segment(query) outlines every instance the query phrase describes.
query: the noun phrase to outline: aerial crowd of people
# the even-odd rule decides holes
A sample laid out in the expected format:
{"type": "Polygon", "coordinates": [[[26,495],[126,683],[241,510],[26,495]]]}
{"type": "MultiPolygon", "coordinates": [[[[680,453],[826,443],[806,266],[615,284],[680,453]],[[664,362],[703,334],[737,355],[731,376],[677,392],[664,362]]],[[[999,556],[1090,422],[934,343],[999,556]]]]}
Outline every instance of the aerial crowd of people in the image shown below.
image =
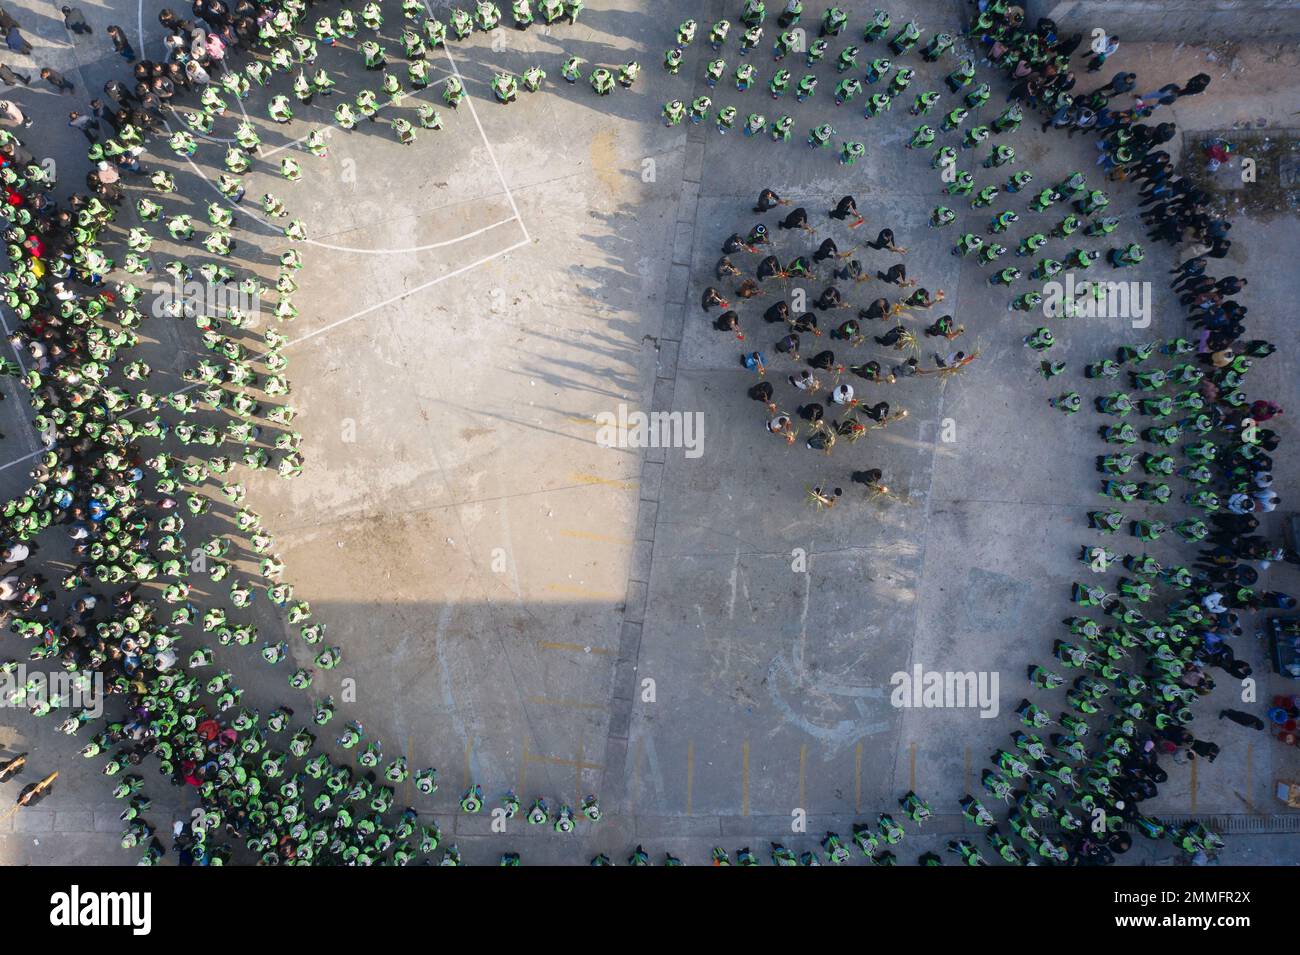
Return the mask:
{"type": "MultiPolygon", "coordinates": [[[[990,83],[977,81],[975,52],[911,101],[912,116],[941,112],[945,94],[959,99],[936,126],[924,121],[906,142],[940,172],[940,191],[988,214],[988,226],[963,232],[951,252],[992,270],[990,286],[1072,278],[1072,293],[1051,312],[1044,293],[1033,288],[1010,299],[1009,311],[1068,320],[1103,306],[1112,282],[1081,273],[1103,262],[1116,271],[1140,267],[1147,255],[1139,242],[1097,249],[1121,224],[1108,195],[1079,171],[1040,185],[1005,138],[1020,127],[1027,107],[1042,115],[1041,130],[1091,133],[1107,183],[1136,182],[1149,240],[1179,246],[1171,288],[1188,313],[1185,337],[1124,344],[1075,372],[1082,383],[1130,386],[1086,399],[1071,389],[1048,403],[1070,417],[1090,408],[1103,416],[1145,419],[1146,428],[1122,420],[1101,426],[1100,488],[1108,506],[1088,514],[1089,526],[1107,536],[1127,528],[1134,545],[1127,555],[1088,541],[1081,556],[1092,575],[1125,572],[1110,584],[1096,578],[1074,584],[1068,636],[1054,645],[1055,669],[1033,663],[1026,672],[1032,690],[1016,709],[1021,725],[982,776],[986,799],[1013,803],[1007,840],[977,796],[966,794],[961,811],[986,830],[990,847],[1006,862],[1108,863],[1131,845],[1131,831],[1172,842],[1199,861],[1221,848],[1221,838],[1197,822],[1169,823],[1141,811],[1168,776],[1157,760],[1215,759],[1219,745],[1192,734],[1193,701],[1214,689],[1213,667],[1244,681],[1252,672],[1232,646],[1245,630],[1244,614],[1296,606],[1290,594],[1255,588],[1264,570],[1289,555],[1276,543],[1256,534],[1259,513],[1277,508],[1270,455],[1280,440],[1264,423],[1282,411],[1274,402],[1248,399],[1242,385],[1253,364],[1277,351],[1274,343],[1245,336],[1246,307],[1235,299],[1247,278],[1206,273],[1231,248],[1230,225],[1195,178],[1179,174],[1164,145],[1176,135],[1173,123],[1144,124],[1159,108],[1207,89],[1208,75],[1138,94],[1135,74],[1122,72],[1084,93],[1072,62],[1083,36],[1060,36],[1050,19],[1028,26],[1017,6],[979,3],[970,34],[987,63],[1007,72],[1010,102],[986,125],[966,122],[991,99],[990,83]],[[993,143],[977,166],[998,178],[980,187],[979,170],[959,171],[963,153],[993,143]],[[1056,711],[1028,697],[1065,687],[1065,705],[1056,711]],[[1016,239],[1008,236],[1023,216],[1053,217],[1016,239]],[[998,265],[1012,249],[1026,268],[998,265]],[[1030,197],[1022,212],[1008,207],[1017,193],[1030,197]],[[1200,547],[1196,556],[1176,553],[1173,543],[1200,547]]],[[[717,329],[746,340],[743,304],[758,300],[764,322],[777,324],[770,352],[747,341],[738,360],[762,378],[747,393],[764,406],[766,431],[793,443],[829,454],[841,438],[849,442],[890,421],[890,406],[841,381],[846,372],[875,386],[961,370],[979,351],[935,353],[933,367],[919,363],[920,333],[902,321],[945,300],[922,287],[858,304],[848,299],[859,282],[909,290],[918,284],[901,263],[874,271],[852,257],[865,248],[902,255],[892,227],[844,252],[849,234],[868,219],[846,195],[815,229],[803,206],[728,237],[700,304],[717,329]],[[913,355],[905,361],[846,361],[828,346],[804,356],[800,345],[823,337],[845,349],[873,342],[913,355]],[[823,286],[796,308],[791,286],[823,286]],[[770,374],[776,360],[793,364],[793,374],[770,374]],[[866,330],[873,320],[893,326],[876,336],[866,330]],[[836,322],[835,310],[856,308],[855,317],[836,322]]],[[[883,85],[864,110],[868,121],[954,49],[953,36],[935,33],[927,44],[913,22],[894,30],[887,13],[878,10],[860,37],[849,34],[836,68],[844,74],[866,56],[856,44],[876,44],[865,82],[883,85]],[[899,65],[915,47],[922,62],[899,65]]],[[[784,97],[791,77],[779,64],[797,51],[802,3],[790,2],[777,18],[771,96],[784,97]]],[[[1046,323],[1023,336],[1046,380],[1068,374],[1067,363],[1049,357],[1058,334],[1046,323]]],[[[831,6],[803,57],[809,70],[832,53],[828,41],[847,31],[848,15],[831,6]]],[[[758,47],[765,24],[765,4],[750,1],[742,11],[743,57],[758,47]]],[[[745,133],[786,141],[794,119],[784,113],[771,123],[757,111],[746,119],[745,133]]],[[[672,100],[663,110],[668,124],[709,117],[713,100],[703,95],[688,105],[672,100]]],[[[675,72],[699,27],[690,19],[680,26],[664,67],[675,72]]],[[[966,329],[949,313],[924,327],[924,336],[954,340],[966,329]]],[[[847,478],[894,498],[880,468],[858,468],[847,478]]],[[[809,489],[809,501],[820,510],[836,506],[844,488],[821,483],[809,489]]],[[[1097,73],[1118,45],[1106,37],[1078,73],[1097,73]]],[[[1218,716],[1256,730],[1265,725],[1254,713],[1226,707],[1218,716]]],[[[930,213],[929,227],[943,230],[962,216],[945,204],[930,213]]],[[[753,213],[763,214],[792,203],[764,188],[753,213]]],[[[836,106],[863,92],[852,74],[835,86],[836,106]]],[[[985,862],[977,846],[963,839],[950,846],[969,865],[985,862]]],[[[714,51],[723,52],[731,24],[721,20],[707,32],[714,51]]],[[[810,132],[809,146],[828,146],[836,132],[825,124],[810,132]]],[[[715,118],[719,133],[731,129],[737,110],[725,105],[715,118]]],[[[797,101],[812,97],[818,78],[811,72],[799,82],[797,101]]],[[[841,145],[841,162],[851,165],[863,152],[851,139],[841,145]]],[[[755,79],[748,59],[735,86],[743,94],[755,79]]],[[[710,87],[726,68],[719,58],[705,68],[710,87]]]]}
{"type": "MultiPolygon", "coordinates": [[[[444,119],[421,95],[432,83],[430,51],[503,26],[500,8],[484,1],[442,23],[417,0],[401,0],[401,33],[407,88],[389,61],[378,2],[321,16],[302,0],[194,0],[193,21],[162,11],[164,61],[141,60],[120,30],[109,35],[133,74],[69,120],[88,140],[87,190],[60,202],[49,173],[15,134],[0,130],[6,247],[5,304],[19,321],[4,368],[29,395],[41,444],[26,492],[3,505],[1,601],[30,658],[95,678],[108,696],[105,720],[45,698],[29,707],[84,743],[124,806],[122,844],[153,864],[170,848],[150,821],[146,769],[193,793],[202,810],[171,835],[182,863],[371,864],[461,860],[428,813],[398,802],[402,784],[427,797],[439,788],[435,768],[413,770],[320,692],[305,706],[254,707],[214,647],[254,647],[295,692],[310,693],[346,653],[286,578],[273,535],[247,501],[241,469],[297,477],[305,466],[285,356],[308,227],[272,192],[248,203],[246,173],[265,160],[256,123],[233,114],[261,88],[273,123],[290,124],[297,103],[338,95],[320,48],[352,48],[381,85],[340,101],[332,120],[345,131],[391,107],[389,125],[403,144],[444,119]],[[198,351],[173,388],[137,354],[149,312],[198,351]],[[183,183],[152,152],[163,142],[182,164],[219,159],[204,223],[179,208],[183,183]],[[273,284],[241,260],[240,220],[284,239],[273,284]],[[183,293],[150,303],[143,284],[163,274],[182,290],[197,279],[232,293],[219,310],[183,293]],[[260,634],[248,610],[266,600],[296,642],[260,634]],[[158,242],[184,245],[185,255],[160,264],[158,242]],[[69,568],[59,581],[44,574],[57,558],[69,568]],[[415,122],[398,112],[413,97],[415,122]]],[[[1251,668],[1232,650],[1250,612],[1295,606],[1291,596],[1258,586],[1268,566],[1292,555],[1258,533],[1258,514],[1273,510],[1274,403],[1245,396],[1245,375],[1277,347],[1246,335],[1245,278],[1212,273],[1232,244],[1211,196],[1178,171],[1166,150],[1174,125],[1143,123],[1161,106],[1206,89],[1207,76],[1131,98],[1137,78],[1124,72],[1085,94],[1075,90],[1079,36],[1061,37],[1050,20],[1028,25],[1004,0],[981,0],[965,36],[922,31],[879,10],[837,55],[836,103],[864,96],[867,125],[925,73],[939,79],[908,108],[922,120],[905,147],[927,155],[948,203],[960,197],[991,222],[959,235],[953,254],[993,268],[990,285],[1008,287],[1106,263],[1121,271],[1144,263],[1141,244],[1096,248],[1119,226],[1108,195],[1080,172],[1036,186],[1007,138],[1033,109],[1049,128],[1093,134],[1108,183],[1139,182],[1151,239],[1183,247],[1171,287],[1189,313],[1186,336],[1121,345],[1079,371],[1077,386],[1107,393],[1062,392],[1051,404],[1069,417],[1091,409],[1107,417],[1098,464],[1105,504],[1091,512],[1072,612],[1049,666],[1031,664],[1017,728],[959,807],[999,860],[1015,864],[1107,864],[1131,844],[1130,828],[1201,858],[1223,842],[1198,822],[1175,824],[1141,812],[1168,776],[1158,759],[1215,758],[1218,746],[1193,735],[1194,703],[1213,689],[1212,667],[1244,680],[1251,668]],[[976,122],[993,89],[976,75],[977,58],[1007,73],[1013,101],[986,125],[976,122]],[[1012,238],[1022,213],[1004,207],[1022,193],[1038,227],[1012,238]],[[998,180],[979,187],[975,173],[956,169],[966,152],[998,180]],[[1127,527],[1134,546],[1122,555],[1105,546],[1127,527]],[[1013,805],[1003,827],[981,800],[1013,805]],[[1066,687],[1061,706],[1042,695],[1066,687]],[[1013,249],[1025,270],[1001,261],[1013,249]]],[[[783,212],[729,237],[701,303],[717,329],[743,340],[754,333],[737,303],[761,299],[763,325],[777,326],[771,354],[748,342],[737,359],[761,379],[749,388],[769,433],[825,454],[904,417],[905,410],[865,398],[867,388],[960,371],[980,354],[947,347],[922,363],[921,338],[955,342],[966,330],[951,313],[930,319],[946,292],[922,287],[901,261],[876,270],[859,260],[860,248],[903,257],[892,226],[855,248],[850,237],[868,218],[851,195],[811,213],[764,188],[753,213],[783,212]],[[899,353],[896,361],[843,359],[869,340],[899,353]],[[787,301],[791,281],[825,285],[807,304],[787,301]],[[872,281],[889,292],[855,303],[853,291],[872,281]]],[[[807,50],[797,48],[802,3],[792,0],[777,14],[771,96],[813,97],[817,74],[795,81],[782,61],[801,55],[810,71],[850,27],[848,13],[831,6],[807,50]]],[[[471,815],[492,806],[566,834],[603,816],[595,794],[573,807],[469,784],[458,807],[471,815]]],[[[739,93],[758,81],[751,53],[770,24],[764,3],[747,0],[739,14],[739,93]]],[[[904,829],[887,813],[849,838],[871,862],[891,865],[904,829]]],[[[664,105],[668,123],[711,121],[725,134],[739,113],[704,96],[664,105]]],[[[582,2],[516,0],[513,26],[577,21],[582,2]]],[[[841,864],[853,857],[838,833],[827,833],[817,853],[770,847],[775,864],[841,864]]],[[[314,127],[272,167],[288,185],[304,177],[295,155],[325,156],[329,136],[314,127]]],[[[1072,371],[1048,355],[1056,334],[1045,324],[1024,337],[1048,380],[1072,371]]],[[[636,82],[638,64],[598,66],[588,79],[597,94],[636,82]]],[[[795,121],[753,112],[742,131],[784,142],[795,121]]],[[[676,73],[701,27],[691,19],[679,26],[663,66],[676,73]]],[[[455,109],[468,93],[458,72],[439,76],[443,105],[455,109]]],[[[1103,281],[1080,281],[1060,319],[1107,291],[1103,281]]],[[[894,495],[877,467],[849,473],[875,495],[894,495]]],[[[964,865],[986,864],[981,848],[965,838],[948,844],[964,865]]],[[[514,101],[516,77],[497,71],[490,90],[501,103],[514,101]]],[[[1029,289],[1008,302],[1011,313],[1042,310],[1043,294],[1029,289]]],[[[901,811],[919,825],[934,811],[910,792],[901,811]]],[[[828,484],[808,491],[817,507],[833,507],[843,491],[828,484]]],[[[967,215],[939,204],[928,225],[941,230],[967,215]]],[[[721,55],[733,25],[722,19],[706,35],[721,55]]],[[[809,146],[828,147],[837,133],[824,124],[810,129],[809,146]]],[[[1115,50],[1110,40],[1081,69],[1096,73],[1115,50]]],[[[866,146],[846,139],[839,160],[852,166],[866,146]]],[[[727,72],[721,56],[705,67],[710,88],[727,72]]],[[[542,88],[541,64],[522,75],[526,90],[542,88]]],[[[560,75],[576,83],[580,61],[569,56],[560,75]]],[[[1250,727],[1252,714],[1227,709],[1221,715],[1250,727]]],[[[650,863],[639,845],[627,862],[650,863]]],[[[758,864],[747,847],[736,864],[758,864]]]]}

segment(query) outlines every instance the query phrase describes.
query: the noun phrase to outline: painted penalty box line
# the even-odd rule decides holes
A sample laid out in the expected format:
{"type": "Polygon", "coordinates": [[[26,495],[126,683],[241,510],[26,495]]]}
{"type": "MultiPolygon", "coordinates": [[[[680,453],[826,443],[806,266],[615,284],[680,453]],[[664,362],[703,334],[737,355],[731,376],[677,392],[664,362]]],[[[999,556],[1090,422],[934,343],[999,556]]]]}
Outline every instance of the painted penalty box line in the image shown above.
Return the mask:
{"type": "MultiPolygon", "coordinates": [[[[525,237],[512,245],[483,257],[444,275],[361,310],[345,318],[286,343],[286,350],[419,291],[431,287],[527,245],[532,242],[530,234],[477,115],[471,99],[466,100],[490,160],[513,213],[511,217],[445,242],[435,244],[429,248],[453,244],[476,236],[513,221],[517,222],[525,237]]],[[[39,456],[49,449],[41,448],[0,465],[1,472],[39,456]]],[[[145,47],[142,12],[143,0],[138,0],[137,37],[142,51],[145,47]]],[[[457,78],[463,78],[449,49],[444,44],[444,50],[457,78]]],[[[187,161],[205,182],[212,185],[207,176],[187,156],[187,161]]],[[[10,334],[7,324],[0,313],[6,335],[10,334]]],[[[21,368],[22,360],[15,350],[15,355],[21,368]]],[[[433,12],[426,1],[425,6],[432,17],[433,12]]],[[[181,392],[192,390],[194,386],[189,386],[181,392]]]]}
{"type": "MultiPolygon", "coordinates": [[[[466,97],[466,103],[486,152],[513,214],[513,221],[517,221],[526,241],[532,240],[530,234],[520,214],[513,194],[503,173],[481,123],[471,97],[466,97]]],[[[421,251],[420,248],[405,250],[360,250],[331,246],[308,239],[308,243],[340,251],[382,253],[421,251]]],[[[137,0],[137,38],[142,52],[146,45],[143,30],[143,0],[137,0]]],[[[443,51],[452,69],[453,75],[463,83],[464,79],[450,51],[449,44],[443,43],[443,51]]],[[[197,175],[214,190],[218,191],[207,175],[188,155],[185,160],[197,175]]],[[[252,218],[273,231],[282,232],[273,225],[253,212],[252,218]]],[[[307,137],[302,137],[291,143],[274,148],[272,152],[297,144],[307,137]]],[[[435,15],[429,3],[425,0],[424,6],[430,17],[435,15]]],[[[492,227],[511,221],[503,220],[492,227]]],[[[403,92],[403,99],[412,94],[403,92]]],[[[164,125],[170,130],[171,126],[164,121],[164,125]]],[[[469,238],[478,233],[473,233],[463,238],[469,238]]],[[[446,82],[445,78],[437,82],[446,82]]]]}
{"type": "MultiPolygon", "coordinates": [[[[316,337],[378,310],[404,298],[458,276],[518,249],[531,244],[531,239],[523,239],[507,247],[496,251],[443,275],[360,310],[346,317],[285,343],[284,350],[309,341],[316,337]]],[[[0,465],[0,472],[43,454],[48,449],[42,448],[0,465]]],[[[198,384],[192,384],[178,390],[179,394],[195,389],[198,384]]]]}

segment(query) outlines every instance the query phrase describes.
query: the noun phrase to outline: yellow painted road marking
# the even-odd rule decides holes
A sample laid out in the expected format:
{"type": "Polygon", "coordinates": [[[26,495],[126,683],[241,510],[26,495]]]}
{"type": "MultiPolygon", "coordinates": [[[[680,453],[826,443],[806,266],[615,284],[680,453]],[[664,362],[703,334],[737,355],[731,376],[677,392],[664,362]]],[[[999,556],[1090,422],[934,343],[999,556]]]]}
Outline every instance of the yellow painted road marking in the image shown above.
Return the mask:
{"type": "Polygon", "coordinates": [[[580,644],[563,642],[539,641],[539,648],[551,650],[560,650],[594,654],[595,655],[606,654],[610,652],[609,648],[593,647],[588,647],[580,644]]]}
{"type": "Polygon", "coordinates": [[[637,488],[638,482],[634,480],[603,478],[596,475],[581,473],[570,474],[570,480],[579,484],[610,486],[627,490],[637,488]]]}
{"type": "Polygon", "coordinates": [[[603,591],[599,591],[577,585],[555,584],[547,584],[544,589],[549,592],[619,602],[624,599],[626,594],[603,591]]]}
{"type": "Polygon", "coordinates": [[[537,762],[580,769],[599,770],[603,768],[601,765],[590,763],[580,763],[576,760],[568,759],[563,759],[559,757],[537,755],[533,754],[528,756],[528,762],[537,762]]]}

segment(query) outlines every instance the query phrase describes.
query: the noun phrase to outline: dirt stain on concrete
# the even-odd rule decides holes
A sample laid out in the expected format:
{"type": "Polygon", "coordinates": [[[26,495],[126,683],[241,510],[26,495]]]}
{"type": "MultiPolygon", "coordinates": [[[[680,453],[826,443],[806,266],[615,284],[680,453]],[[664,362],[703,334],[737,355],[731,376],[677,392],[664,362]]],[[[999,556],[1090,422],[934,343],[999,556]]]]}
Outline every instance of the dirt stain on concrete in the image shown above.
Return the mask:
{"type": "Polygon", "coordinates": [[[590,157],[595,174],[602,185],[616,200],[623,188],[624,177],[621,172],[615,146],[616,137],[613,130],[602,130],[593,137],[590,149],[590,157]]]}

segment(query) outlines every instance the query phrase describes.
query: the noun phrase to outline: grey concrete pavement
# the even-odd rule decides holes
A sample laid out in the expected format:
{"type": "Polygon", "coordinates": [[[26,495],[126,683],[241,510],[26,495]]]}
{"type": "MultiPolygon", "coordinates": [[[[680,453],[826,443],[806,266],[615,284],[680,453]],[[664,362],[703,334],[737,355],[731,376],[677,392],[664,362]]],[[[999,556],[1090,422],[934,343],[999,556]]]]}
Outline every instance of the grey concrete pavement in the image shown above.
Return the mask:
{"type": "MultiPolygon", "coordinates": [[[[604,850],[620,862],[635,843],[703,863],[711,846],[782,841],[801,851],[823,832],[890,809],[913,786],[941,813],[929,832],[905,842],[905,862],[962,829],[955,800],[974,788],[992,750],[1008,742],[1029,661],[1047,662],[1067,603],[1096,490],[1094,413],[1067,421],[1045,401],[1061,389],[1042,382],[1020,337],[1041,321],[1008,310],[1006,290],[991,291],[984,272],[947,254],[960,229],[984,230],[989,212],[962,209],[961,223],[939,233],[925,223],[942,193],[925,160],[902,147],[915,123],[901,103],[866,126],[859,104],[833,107],[829,64],[813,102],[776,104],[763,92],[771,55],[757,51],[758,88],[711,91],[716,104],[795,116],[795,139],[784,145],[656,121],[663,100],[698,96],[707,47],[697,40],[679,77],[665,77],[658,63],[679,19],[720,17],[724,4],[593,2],[577,26],[475,37],[437,67],[462,72],[473,99],[408,149],[379,125],[333,136],[327,160],[300,155],[305,180],[289,186],[266,164],[251,175],[238,238],[265,275],[286,243],[251,208],[266,190],[281,195],[309,230],[288,371],[309,467],[292,483],[258,475],[245,481],[288,566],[288,576],[344,649],[344,665],[314,685],[414,767],[437,765],[442,788],[419,802],[477,863],[513,846],[530,862],[579,863],[604,850]],[[749,209],[764,186],[807,206],[814,226],[846,248],[889,224],[909,252],[901,260],[968,330],[956,344],[982,353],[962,375],[854,387],[909,414],[827,457],[767,435],[738,354],[761,347],[778,386],[794,365],[774,355],[762,298],[741,307],[745,344],[713,329],[698,306],[724,238],[759,219],[749,209]],[[467,781],[560,803],[597,791],[610,817],[575,840],[526,830],[498,836],[454,809],[467,781]],[[913,666],[999,673],[999,714],[890,706],[890,676],[913,666]],[[599,446],[596,416],[619,408],[702,414],[705,454],[599,446]],[[594,64],[641,60],[643,80],[604,99],[559,79],[559,63],[572,53],[594,64]],[[486,91],[492,71],[537,62],[549,71],[547,90],[501,108],[486,91]],[[827,121],[869,144],[867,158],[850,168],[801,144],[810,126],[827,121]],[[911,504],[868,502],[850,472],[878,466],[911,504]],[[854,233],[824,217],[837,197],[852,192],[868,222],[854,233]],[[826,513],[802,503],[807,487],[842,484],[846,500],[826,513]],[[790,832],[795,809],[808,813],[806,833],[790,832]]],[[[1224,685],[1199,710],[1224,753],[1213,765],[1174,766],[1153,811],[1268,820],[1262,833],[1233,835],[1223,863],[1295,862],[1271,788],[1275,777],[1300,774],[1293,748],[1212,717],[1232,696],[1224,685]]],[[[128,861],[113,845],[112,800],[66,739],[27,719],[13,719],[9,748],[33,747],[67,782],[0,841],[2,861],[128,861]]],[[[1250,276],[1251,327],[1285,349],[1252,374],[1251,391],[1300,408],[1286,352],[1296,288],[1287,253],[1299,227],[1289,218],[1236,225],[1232,269],[1250,276]]],[[[1205,130],[1298,108],[1295,89],[1262,66],[1172,109],[1178,124],[1205,130]]],[[[31,5],[37,58],[83,76],[76,99],[117,71],[101,29],[135,8],[84,8],[100,33],[71,45],[48,5],[31,5]]],[[[1159,287],[1153,327],[1136,331],[1122,321],[1070,321],[1052,354],[1076,369],[1118,344],[1182,333],[1181,310],[1159,287]]],[[[61,124],[69,100],[32,89],[18,99],[40,116],[28,145],[58,158],[63,195],[85,176],[82,137],[61,124]]],[[[1038,181],[1054,182],[1077,167],[1097,179],[1092,139],[1041,136],[1030,121],[1011,141],[1038,181]]],[[[250,648],[220,651],[258,707],[310,705],[250,648]]],[[[179,374],[195,344],[187,329],[154,321],[145,350],[161,376],[179,374]]],[[[198,219],[222,150],[213,142],[188,166],[162,153],[198,219]]],[[[1111,67],[1141,58],[1161,84],[1197,72],[1196,51],[1125,47],[1111,67]]],[[[270,125],[256,95],[247,110],[273,150],[328,120],[329,99],[300,110],[289,128],[270,125]]],[[[925,31],[952,25],[960,5],[931,0],[911,5],[925,31]]],[[[899,360],[898,351],[820,341],[842,361],[899,360]]],[[[1294,686],[1266,672],[1262,647],[1244,647],[1265,698],[1294,686]]],[[[1152,246],[1141,278],[1159,282],[1172,253],[1152,246]]],[[[803,234],[775,236],[782,260],[811,251],[803,234]]],[[[1141,234],[1128,197],[1115,245],[1141,234]]],[[[254,613],[264,639],[276,639],[280,624],[264,605],[254,613]]],[[[1269,571],[1270,586],[1295,590],[1294,566],[1269,571]]],[[[913,91],[934,87],[941,69],[919,64],[913,91]]],[[[23,466],[0,471],[0,491],[21,489],[23,466]]],[[[865,268],[885,268],[899,257],[859,249],[865,268]]],[[[1300,491],[1290,468],[1278,474],[1284,502],[1300,491]]],[[[872,281],[852,291],[854,305],[879,295],[872,281]]],[[[22,428],[5,417],[10,452],[22,428]]],[[[185,251],[160,242],[158,262],[185,251]]],[[[161,4],[143,5],[146,32],[161,4]]],[[[340,86],[364,81],[342,66],[340,86]]]]}

